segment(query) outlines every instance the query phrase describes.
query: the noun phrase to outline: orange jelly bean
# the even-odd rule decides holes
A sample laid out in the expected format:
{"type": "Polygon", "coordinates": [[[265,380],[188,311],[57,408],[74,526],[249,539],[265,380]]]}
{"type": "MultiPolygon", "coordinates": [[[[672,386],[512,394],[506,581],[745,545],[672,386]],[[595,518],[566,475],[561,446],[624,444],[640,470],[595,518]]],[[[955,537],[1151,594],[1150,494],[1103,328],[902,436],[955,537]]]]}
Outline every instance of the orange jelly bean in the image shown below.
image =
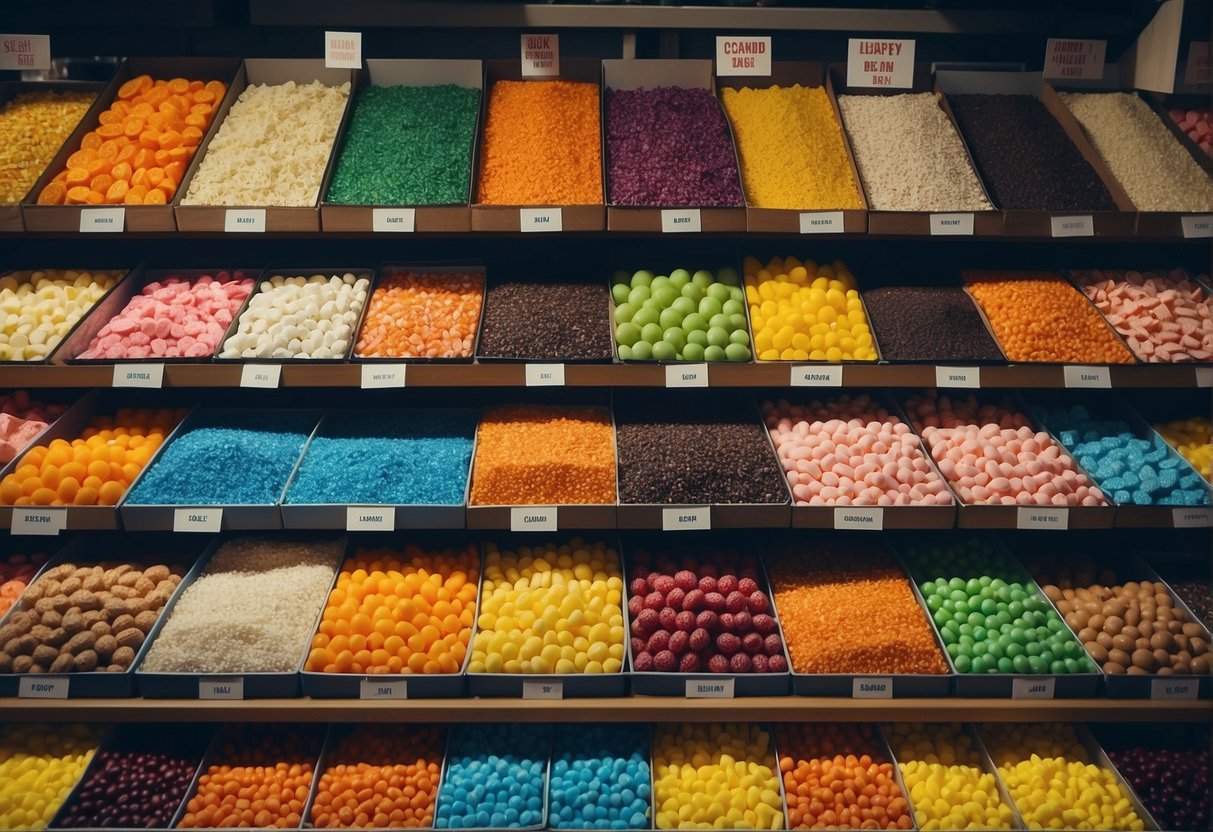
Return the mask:
{"type": "Polygon", "coordinates": [[[373,291],[355,349],[356,357],[395,358],[470,358],[473,354],[485,290],[483,274],[430,274],[399,272],[382,278],[373,291]]]}

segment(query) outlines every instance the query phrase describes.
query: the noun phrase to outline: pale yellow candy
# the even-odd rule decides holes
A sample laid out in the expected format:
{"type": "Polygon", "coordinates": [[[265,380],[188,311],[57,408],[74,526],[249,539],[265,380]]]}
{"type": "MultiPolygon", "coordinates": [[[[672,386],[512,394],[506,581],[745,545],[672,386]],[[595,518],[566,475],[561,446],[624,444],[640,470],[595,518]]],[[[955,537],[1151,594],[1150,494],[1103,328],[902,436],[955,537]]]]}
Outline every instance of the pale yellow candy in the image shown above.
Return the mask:
{"type": "Polygon", "coordinates": [[[114,284],[121,273],[54,269],[11,273],[0,278],[0,327],[0,359],[18,361],[38,361],[47,357],[71,329],[114,284]]]}
{"type": "Polygon", "coordinates": [[[1145,824],[1134,812],[1126,790],[1120,785],[1115,773],[1093,764],[1078,738],[1073,726],[1068,724],[1045,724],[1041,725],[999,725],[984,729],[985,736],[1000,773],[1021,815],[1031,828],[1142,830],[1145,824]]]}
{"type": "Polygon", "coordinates": [[[781,829],[785,826],[777,763],[771,752],[769,734],[758,725],[743,723],[689,724],[663,725],[655,727],[653,770],[657,828],[736,829],[781,829]]]}
{"type": "Polygon", "coordinates": [[[86,726],[71,724],[59,725],[27,724],[9,726],[0,740],[0,829],[19,829],[40,830],[46,826],[82,775],[96,749],[100,733],[86,726]]]}
{"type": "Polygon", "coordinates": [[[516,552],[502,552],[490,544],[487,553],[476,634],[473,640],[469,672],[531,674],[620,673],[626,648],[622,606],[623,584],[619,553],[600,542],[588,544],[577,537],[564,546],[519,547],[516,552]]]}

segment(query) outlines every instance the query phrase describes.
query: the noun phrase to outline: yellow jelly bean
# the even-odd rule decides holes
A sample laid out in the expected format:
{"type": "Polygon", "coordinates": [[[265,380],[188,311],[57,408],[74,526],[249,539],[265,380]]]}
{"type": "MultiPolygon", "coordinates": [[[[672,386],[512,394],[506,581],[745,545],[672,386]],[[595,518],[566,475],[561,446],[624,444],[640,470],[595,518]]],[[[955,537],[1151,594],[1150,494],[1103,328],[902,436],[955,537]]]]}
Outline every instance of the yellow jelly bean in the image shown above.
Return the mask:
{"type": "Polygon", "coordinates": [[[915,818],[921,829],[959,830],[964,829],[1012,829],[1013,810],[1001,800],[994,775],[984,770],[979,754],[970,736],[957,725],[932,725],[929,729],[920,724],[891,725],[886,731],[914,809],[915,818]]]}
{"type": "Polygon", "coordinates": [[[0,829],[42,830],[47,825],[87,767],[100,740],[100,732],[92,727],[75,724],[51,725],[32,723],[9,726],[0,742],[0,829]]]}
{"type": "Polygon", "coordinates": [[[1213,482],[1213,422],[1203,418],[1180,419],[1164,425],[1155,425],[1156,429],[1170,445],[1176,449],[1207,481],[1213,482]]]}

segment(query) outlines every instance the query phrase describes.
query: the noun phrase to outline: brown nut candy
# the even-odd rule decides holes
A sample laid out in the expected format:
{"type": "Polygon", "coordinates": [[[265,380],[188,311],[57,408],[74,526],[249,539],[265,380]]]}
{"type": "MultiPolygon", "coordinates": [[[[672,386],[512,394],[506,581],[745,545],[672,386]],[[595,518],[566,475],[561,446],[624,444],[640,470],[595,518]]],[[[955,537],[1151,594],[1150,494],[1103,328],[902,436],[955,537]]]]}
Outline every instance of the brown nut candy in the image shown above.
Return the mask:
{"type": "Polygon", "coordinates": [[[70,672],[74,665],[74,657],[68,653],[64,653],[59,655],[49,666],[49,672],[54,673],[65,673],[70,672]]]}
{"type": "Polygon", "coordinates": [[[68,652],[74,655],[87,650],[91,650],[95,644],[96,638],[90,631],[85,631],[77,634],[70,639],[62,648],[63,652],[68,652]]]}
{"type": "Polygon", "coordinates": [[[12,672],[20,674],[30,672],[34,664],[32,657],[25,655],[18,655],[13,658],[12,663],[12,672]]]}
{"type": "Polygon", "coordinates": [[[123,669],[129,667],[134,660],[135,652],[133,648],[126,646],[120,646],[111,657],[111,664],[118,666],[123,669]]]}
{"type": "Polygon", "coordinates": [[[130,648],[132,651],[140,647],[144,639],[144,633],[136,627],[132,627],[117,633],[116,638],[121,647],[130,648]]]}
{"type": "Polygon", "coordinates": [[[159,615],[158,611],[147,610],[138,614],[135,618],[135,626],[146,635],[155,624],[159,615]]]}
{"type": "Polygon", "coordinates": [[[32,657],[35,663],[43,665],[51,665],[61,654],[57,648],[45,644],[41,644],[36,646],[32,652],[32,657]]]}
{"type": "Polygon", "coordinates": [[[73,669],[78,672],[89,672],[95,670],[98,665],[98,654],[92,650],[86,650],[74,656],[73,665],[73,669]]]}
{"type": "Polygon", "coordinates": [[[118,640],[112,635],[106,634],[98,637],[94,645],[94,650],[101,660],[108,661],[119,647],[118,640]]]}

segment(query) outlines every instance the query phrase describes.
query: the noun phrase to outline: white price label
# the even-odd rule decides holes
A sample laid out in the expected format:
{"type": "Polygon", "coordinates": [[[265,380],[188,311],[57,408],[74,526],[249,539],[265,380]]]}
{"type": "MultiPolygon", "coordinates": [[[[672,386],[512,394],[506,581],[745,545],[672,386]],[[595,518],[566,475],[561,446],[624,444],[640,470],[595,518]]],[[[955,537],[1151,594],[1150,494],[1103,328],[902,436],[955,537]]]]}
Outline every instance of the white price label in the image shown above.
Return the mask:
{"type": "Polygon", "coordinates": [[[889,677],[858,677],[853,680],[852,693],[852,699],[891,699],[893,695],[893,679],[889,677]]]}
{"type": "Polygon", "coordinates": [[[1150,699],[1198,699],[1199,682],[1195,680],[1176,680],[1164,678],[1151,679],[1150,699]]]}
{"type": "Polygon", "coordinates": [[[790,385],[794,387],[840,387],[843,382],[843,367],[839,365],[793,365],[790,369],[790,385]]]}
{"type": "Polygon", "coordinates": [[[372,213],[372,232],[387,232],[410,233],[415,232],[415,208],[373,208],[372,213]]]}
{"type": "Polygon", "coordinates": [[[1213,516],[1209,508],[1173,508],[1172,513],[1172,523],[1174,528],[1203,527],[1213,526],[1213,516]]]}
{"type": "Polygon", "coordinates": [[[264,388],[275,389],[280,386],[281,370],[281,364],[246,364],[242,368],[240,387],[247,388],[264,388]]]}
{"type": "Polygon", "coordinates": [[[408,364],[375,364],[361,364],[361,374],[360,385],[362,389],[397,388],[406,387],[407,370],[408,364]]]}
{"type": "Polygon", "coordinates": [[[19,680],[18,698],[65,699],[69,697],[70,677],[64,676],[50,676],[40,674],[36,675],[22,675],[19,680]]]}
{"type": "Polygon", "coordinates": [[[665,366],[665,387],[670,388],[709,387],[708,368],[706,363],[699,364],[673,364],[665,366]]]}
{"type": "Polygon", "coordinates": [[[391,531],[395,529],[395,506],[347,506],[346,531],[391,531]]]}
{"type": "Polygon", "coordinates": [[[523,681],[522,699],[559,700],[563,699],[563,682],[523,681]]]}
{"type": "Polygon", "coordinates": [[[51,70],[51,59],[50,36],[43,35],[0,34],[0,69],[9,70],[51,70]]]}
{"type": "Polygon", "coordinates": [[[1056,678],[1044,678],[1020,677],[1012,679],[1012,699],[1042,699],[1049,700],[1054,698],[1055,694],[1056,678]]]}
{"type": "Polygon", "coordinates": [[[510,530],[514,532],[527,531],[541,531],[545,532],[558,531],[558,511],[556,506],[529,506],[525,507],[510,507],[510,530]]]}
{"type": "Polygon", "coordinates": [[[1103,40],[1089,40],[1049,38],[1047,42],[1043,73],[1045,79],[1086,80],[1097,80],[1103,77],[1105,58],[1107,43],[1103,40]]]}
{"type": "Polygon", "coordinates": [[[199,679],[199,691],[198,698],[206,700],[244,700],[244,678],[240,676],[232,676],[230,677],[214,677],[199,679]]]}
{"type": "Polygon", "coordinates": [[[935,370],[936,387],[949,388],[980,388],[980,367],[957,367],[937,366],[935,370]]]}
{"type": "Polygon", "coordinates": [[[1194,368],[1195,381],[1197,388],[1206,388],[1213,387],[1213,367],[1205,367],[1203,368],[1194,368]]]}
{"type": "Polygon", "coordinates": [[[771,37],[716,36],[716,75],[721,76],[769,76],[771,72],[771,37]]]}
{"type": "Polygon", "coordinates": [[[1211,82],[1210,61],[1210,41],[1191,41],[1184,74],[1184,83],[1192,85],[1207,85],[1211,82]]]}
{"type": "Polygon", "coordinates": [[[362,65],[362,34],[358,32],[325,31],[325,67],[337,69],[360,69],[362,65]]]}
{"type": "Polygon", "coordinates": [[[1190,215],[1181,217],[1182,234],[1185,239],[1213,237],[1213,215],[1190,215]]]}
{"type": "Polygon", "coordinates": [[[11,533],[15,535],[39,535],[50,536],[57,535],[66,529],[66,510],[61,508],[36,508],[14,507],[11,522],[11,533]]]}
{"type": "Polygon", "coordinates": [[[223,511],[221,508],[178,508],[174,510],[173,527],[174,532],[214,533],[221,531],[223,511]]]}
{"type": "Polygon", "coordinates": [[[907,88],[913,86],[913,73],[916,44],[914,40],[895,40],[868,38],[850,38],[848,42],[848,54],[846,83],[848,87],[907,88]]]}
{"type": "Polygon", "coordinates": [[[801,234],[840,233],[844,233],[844,213],[840,211],[833,212],[805,212],[799,214],[799,226],[801,234]]]}
{"type": "Polygon", "coordinates": [[[931,236],[970,236],[974,234],[974,215],[970,213],[931,213],[929,217],[929,232],[931,236]]]}
{"type": "Polygon", "coordinates": [[[1067,530],[1069,508],[1021,507],[1017,508],[1016,529],[1028,529],[1067,530]]]}
{"type": "Polygon", "coordinates": [[[379,678],[369,677],[360,680],[359,695],[360,700],[404,700],[408,698],[408,687],[407,680],[395,678],[379,678]]]}
{"type": "Polygon", "coordinates": [[[702,230],[700,209],[661,209],[661,233],[696,233],[702,230]]]}
{"type": "Polygon", "coordinates": [[[706,530],[711,528],[711,518],[710,507],[706,506],[693,507],[688,505],[682,507],[662,508],[662,525],[663,531],[697,530],[706,530]]]}
{"type": "Polygon", "coordinates": [[[228,209],[225,213],[224,231],[228,233],[260,233],[266,231],[266,209],[228,209]]]}
{"type": "Polygon", "coordinates": [[[164,364],[116,364],[113,368],[112,387],[159,388],[163,387],[164,364]]]}
{"type": "Polygon", "coordinates": [[[520,232],[562,232],[562,208],[545,208],[541,209],[521,208],[520,213],[520,232]]]}
{"type": "Polygon", "coordinates": [[[691,699],[700,698],[719,698],[730,699],[735,698],[735,678],[723,678],[721,679],[687,680],[685,684],[685,698],[691,699]]]}
{"type": "Polygon", "coordinates": [[[1063,378],[1064,386],[1068,388],[1112,388],[1109,368],[1105,366],[1068,365],[1063,368],[1063,378]]]}
{"type": "Polygon", "coordinates": [[[883,530],[883,507],[866,507],[846,506],[834,508],[834,529],[839,530],[883,530]]]}
{"type": "Polygon", "coordinates": [[[526,364],[525,369],[525,385],[529,387],[538,386],[565,386],[565,364],[526,364]]]}
{"type": "Polygon", "coordinates": [[[125,208],[116,207],[114,208],[85,208],[80,210],[79,225],[79,232],[84,233],[105,233],[120,232],[124,231],[125,213],[125,208]]]}
{"type": "Polygon", "coordinates": [[[553,34],[522,34],[521,39],[521,76],[526,77],[551,77],[560,75],[559,35],[553,34]]]}
{"type": "Polygon", "coordinates": [[[1094,236],[1093,217],[1089,215],[1081,215],[1079,216],[1059,216],[1051,217],[1051,236],[1055,238],[1083,236],[1094,236]]]}

